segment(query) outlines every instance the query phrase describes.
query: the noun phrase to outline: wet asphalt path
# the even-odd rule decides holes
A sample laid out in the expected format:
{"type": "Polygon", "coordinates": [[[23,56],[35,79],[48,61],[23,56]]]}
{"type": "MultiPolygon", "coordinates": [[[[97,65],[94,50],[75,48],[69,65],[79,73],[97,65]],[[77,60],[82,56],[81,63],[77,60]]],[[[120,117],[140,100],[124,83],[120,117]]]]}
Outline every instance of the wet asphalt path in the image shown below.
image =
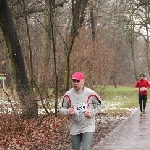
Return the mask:
{"type": "Polygon", "coordinates": [[[100,141],[92,150],[150,150],[150,103],[148,103],[146,109],[146,114],[143,114],[141,117],[139,108],[126,120],[122,123],[116,128],[105,138],[100,141]]]}

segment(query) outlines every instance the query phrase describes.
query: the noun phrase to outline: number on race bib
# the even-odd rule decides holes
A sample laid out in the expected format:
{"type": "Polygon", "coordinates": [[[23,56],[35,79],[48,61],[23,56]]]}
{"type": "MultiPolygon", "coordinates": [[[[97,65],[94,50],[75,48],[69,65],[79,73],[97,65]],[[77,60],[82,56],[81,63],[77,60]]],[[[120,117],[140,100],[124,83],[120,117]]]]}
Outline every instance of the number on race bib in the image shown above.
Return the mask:
{"type": "Polygon", "coordinates": [[[75,113],[81,113],[86,111],[87,107],[87,103],[81,103],[77,104],[74,104],[74,107],[75,113]]]}
{"type": "Polygon", "coordinates": [[[139,89],[141,90],[139,91],[145,91],[145,87],[143,87],[139,89]]]}

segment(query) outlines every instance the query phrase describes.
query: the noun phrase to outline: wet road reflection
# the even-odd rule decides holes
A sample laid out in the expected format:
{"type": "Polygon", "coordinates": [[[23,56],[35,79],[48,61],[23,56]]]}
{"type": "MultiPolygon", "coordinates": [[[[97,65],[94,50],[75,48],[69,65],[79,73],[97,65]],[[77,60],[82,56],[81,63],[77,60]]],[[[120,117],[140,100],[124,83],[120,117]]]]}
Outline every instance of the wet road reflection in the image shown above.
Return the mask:
{"type": "Polygon", "coordinates": [[[133,115],[131,116],[125,121],[120,125],[104,139],[96,146],[91,150],[150,150],[150,104],[148,104],[146,109],[147,111],[147,113],[142,116],[140,116],[140,113],[139,108],[135,111],[133,115]]]}

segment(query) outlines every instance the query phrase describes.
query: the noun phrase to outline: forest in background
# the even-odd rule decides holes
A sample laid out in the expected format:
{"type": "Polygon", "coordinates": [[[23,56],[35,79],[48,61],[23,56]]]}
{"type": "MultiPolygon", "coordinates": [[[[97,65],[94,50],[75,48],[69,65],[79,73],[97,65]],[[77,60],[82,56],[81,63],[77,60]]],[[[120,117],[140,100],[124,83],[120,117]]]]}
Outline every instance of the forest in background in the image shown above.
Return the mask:
{"type": "MultiPolygon", "coordinates": [[[[86,85],[91,87],[113,85],[117,88],[117,85],[132,85],[138,78],[139,73],[145,73],[148,78],[150,74],[150,59],[149,36],[149,16],[150,2],[147,0],[90,0],[9,0],[0,0],[0,25],[1,29],[0,34],[0,47],[1,51],[0,62],[0,74],[6,74],[6,86],[10,88],[12,93],[16,91],[22,106],[23,116],[30,117],[37,117],[37,103],[35,100],[35,95],[43,99],[53,96],[55,100],[55,109],[57,109],[58,101],[58,97],[70,88],[70,75],[75,71],[80,71],[84,73],[86,78],[86,85]],[[53,89],[52,96],[50,90],[53,89]]],[[[42,107],[45,107],[44,102],[42,107]]]]}

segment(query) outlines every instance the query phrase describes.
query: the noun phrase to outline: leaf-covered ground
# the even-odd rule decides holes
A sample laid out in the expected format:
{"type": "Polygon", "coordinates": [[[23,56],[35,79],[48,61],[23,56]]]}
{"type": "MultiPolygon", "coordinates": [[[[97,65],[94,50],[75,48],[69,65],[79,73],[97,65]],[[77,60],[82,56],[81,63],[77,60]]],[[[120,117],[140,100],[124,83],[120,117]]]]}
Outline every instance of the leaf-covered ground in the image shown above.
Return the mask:
{"type": "MultiPolygon", "coordinates": [[[[40,115],[38,120],[22,120],[17,117],[18,116],[10,115],[0,115],[0,150],[71,150],[71,141],[69,131],[69,119],[70,118],[59,115],[58,117],[54,117],[53,115],[49,116],[40,115]]],[[[102,113],[97,116],[96,121],[96,133],[95,131],[92,147],[100,142],[101,139],[105,137],[109,133],[119,124],[124,120],[126,119],[129,114],[128,114],[113,116],[106,114],[102,113]]]]}

